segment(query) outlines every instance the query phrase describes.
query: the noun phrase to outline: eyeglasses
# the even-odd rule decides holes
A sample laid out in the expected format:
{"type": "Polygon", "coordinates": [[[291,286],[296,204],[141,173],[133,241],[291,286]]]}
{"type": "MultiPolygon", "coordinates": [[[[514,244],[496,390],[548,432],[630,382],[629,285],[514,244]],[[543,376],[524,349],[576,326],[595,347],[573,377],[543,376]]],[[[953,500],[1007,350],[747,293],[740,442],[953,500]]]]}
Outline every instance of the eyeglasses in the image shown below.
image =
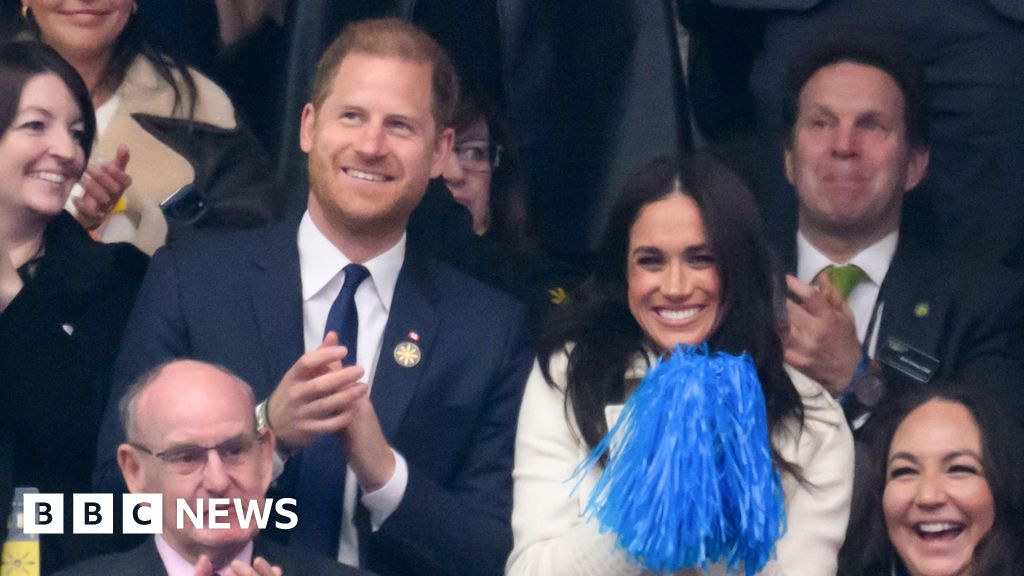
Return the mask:
{"type": "Polygon", "coordinates": [[[481,140],[458,143],[452,149],[464,171],[483,172],[489,171],[499,166],[503,149],[501,145],[494,144],[481,140]]]}
{"type": "Polygon", "coordinates": [[[248,458],[258,444],[262,442],[263,436],[244,436],[233,438],[215,446],[209,447],[190,444],[186,444],[175,446],[163,451],[155,452],[144,446],[134,443],[127,443],[133,448],[156,458],[165,464],[174,472],[181,475],[191,475],[205,466],[208,461],[208,455],[210,451],[216,451],[219,459],[226,467],[231,468],[240,466],[248,462],[248,458]]]}

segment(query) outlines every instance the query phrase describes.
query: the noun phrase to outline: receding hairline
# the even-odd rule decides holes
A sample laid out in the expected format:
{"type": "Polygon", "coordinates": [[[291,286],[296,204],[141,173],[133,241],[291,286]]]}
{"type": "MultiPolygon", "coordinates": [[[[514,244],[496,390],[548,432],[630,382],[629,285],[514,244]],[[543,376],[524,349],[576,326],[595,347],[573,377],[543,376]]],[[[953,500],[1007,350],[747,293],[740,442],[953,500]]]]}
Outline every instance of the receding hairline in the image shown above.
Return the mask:
{"type": "Polygon", "coordinates": [[[436,40],[423,30],[411,23],[397,18],[380,18],[350,22],[328,47],[317,63],[311,102],[314,108],[319,108],[332,91],[339,71],[346,58],[353,54],[427,65],[430,71],[431,112],[439,133],[452,125],[459,93],[459,77],[446,51],[436,40]]]}
{"type": "MultiPolygon", "coordinates": [[[[358,47],[354,47],[344,53],[333,68],[329,77],[323,79],[323,83],[316,85],[310,102],[318,109],[332,92],[339,73],[344,63],[352,56],[359,56],[383,60],[390,60],[413,65],[426,66],[433,76],[435,64],[430,58],[408,56],[398,53],[383,53],[358,47]]],[[[431,87],[431,97],[434,97],[433,93],[434,87],[432,82],[431,87]]]]}
{"type": "Polygon", "coordinates": [[[222,365],[184,358],[179,358],[166,361],[156,366],[144,373],[129,386],[119,402],[119,413],[125,440],[130,441],[136,441],[139,435],[137,412],[139,399],[163,374],[165,370],[173,366],[188,363],[194,363],[217,372],[240,384],[248,399],[250,407],[255,406],[255,395],[250,385],[231,370],[222,365]]]}

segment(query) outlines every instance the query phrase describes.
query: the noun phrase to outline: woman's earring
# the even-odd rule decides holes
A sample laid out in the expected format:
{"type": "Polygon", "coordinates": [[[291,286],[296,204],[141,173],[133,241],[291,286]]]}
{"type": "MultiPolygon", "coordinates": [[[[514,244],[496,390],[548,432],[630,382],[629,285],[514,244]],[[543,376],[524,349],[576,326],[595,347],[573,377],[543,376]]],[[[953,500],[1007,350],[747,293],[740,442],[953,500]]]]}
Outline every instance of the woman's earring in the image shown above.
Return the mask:
{"type": "Polygon", "coordinates": [[[135,15],[138,11],[138,4],[137,2],[133,2],[131,13],[133,15],[135,15]]]}
{"type": "Polygon", "coordinates": [[[27,4],[22,4],[20,13],[23,20],[28,20],[29,18],[29,8],[27,4]]]}

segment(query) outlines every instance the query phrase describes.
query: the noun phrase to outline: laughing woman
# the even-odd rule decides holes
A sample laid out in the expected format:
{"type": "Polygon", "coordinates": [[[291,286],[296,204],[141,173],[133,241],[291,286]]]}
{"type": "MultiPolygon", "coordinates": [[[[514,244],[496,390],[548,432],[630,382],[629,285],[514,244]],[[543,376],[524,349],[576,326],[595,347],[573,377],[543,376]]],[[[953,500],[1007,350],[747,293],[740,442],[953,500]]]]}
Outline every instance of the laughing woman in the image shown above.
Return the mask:
{"type": "Polygon", "coordinates": [[[926,388],[895,399],[874,417],[867,442],[869,449],[863,491],[858,491],[859,501],[852,518],[846,544],[839,555],[842,576],[1019,576],[1024,562],[1024,459],[1019,443],[1024,431],[993,399],[978,393],[976,387],[931,383],[926,388]]]}
{"type": "MultiPolygon", "coordinates": [[[[99,421],[106,402],[114,355],[149,258],[128,244],[97,244],[63,207],[73,185],[82,175],[94,141],[95,121],[88,91],[74,69],[50,48],[32,41],[0,45],[0,243],[0,403],[0,438],[7,438],[13,447],[13,486],[35,487],[41,493],[89,492],[99,421]]],[[[69,535],[44,535],[41,540],[42,567],[44,575],[89,554],[94,541],[69,535]]],[[[10,503],[11,493],[0,493],[0,499],[10,503]]]]}
{"type": "MultiPolygon", "coordinates": [[[[538,363],[529,379],[520,414],[514,469],[513,550],[507,566],[507,574],[539,576],[635,574],[664,569],[623,550],[621,537],[586,511],[601,476],[630,448],[614,449],[587,472],[577,489],[573,474],[618,419],[619,407],[645,388],[640,380],[679,345],[706,343],[712,351],[752,357],[764,399],[766,464],[781,476],[781,500],[788,528],[774,546],[775,554],[757,573],[824,576],[835,573],[837,552],[843,540],[852,490],[853,442],[840,408],[818,384],[783,365],[772,294],[777,282],[751,197],[740,181],[709,155],[695,154],[678,163],[670,159],[655,160],[632,177],[611,216],[592,276],[560,311],[544,337],[538,363]]],[[[679,573],[704,573],[690,564],[678,564],[679,573]]],[[[654,528],[670,535],[679,527],[666,524],[654,528]]],[[[720,560],[711,570],[722,574],[727,568],[720,560]]],[[[689,494],[672,504],[682,506],[689,494]]]]}

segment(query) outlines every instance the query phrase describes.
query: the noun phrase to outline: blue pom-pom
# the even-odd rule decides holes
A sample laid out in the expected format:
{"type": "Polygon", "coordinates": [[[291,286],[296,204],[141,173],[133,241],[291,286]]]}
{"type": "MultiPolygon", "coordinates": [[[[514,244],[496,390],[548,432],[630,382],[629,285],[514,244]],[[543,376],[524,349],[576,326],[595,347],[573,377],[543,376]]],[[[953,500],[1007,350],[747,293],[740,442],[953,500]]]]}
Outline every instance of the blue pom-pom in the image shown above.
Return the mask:
{"type": "Polygon", "coordinates": [[[784,500],[778,475],[773,467],[764,396],[752,359],[746,354],[740,356],[708,352],[706,345],[675,348],[675,352],[652,367],[627,402],[617,422],[573,474],[582,480],[607,451],[607,463],[588,502],[587,513],[597,519],[603,532],[612,531],[629,558],[651,571],[672,572],[688,567],[708,567],[711,563],[726,562],[728,571],[735,572],[742,566],[747,576],[760,572],[772,556],[775,544],[785,528],[784,500]]]}

